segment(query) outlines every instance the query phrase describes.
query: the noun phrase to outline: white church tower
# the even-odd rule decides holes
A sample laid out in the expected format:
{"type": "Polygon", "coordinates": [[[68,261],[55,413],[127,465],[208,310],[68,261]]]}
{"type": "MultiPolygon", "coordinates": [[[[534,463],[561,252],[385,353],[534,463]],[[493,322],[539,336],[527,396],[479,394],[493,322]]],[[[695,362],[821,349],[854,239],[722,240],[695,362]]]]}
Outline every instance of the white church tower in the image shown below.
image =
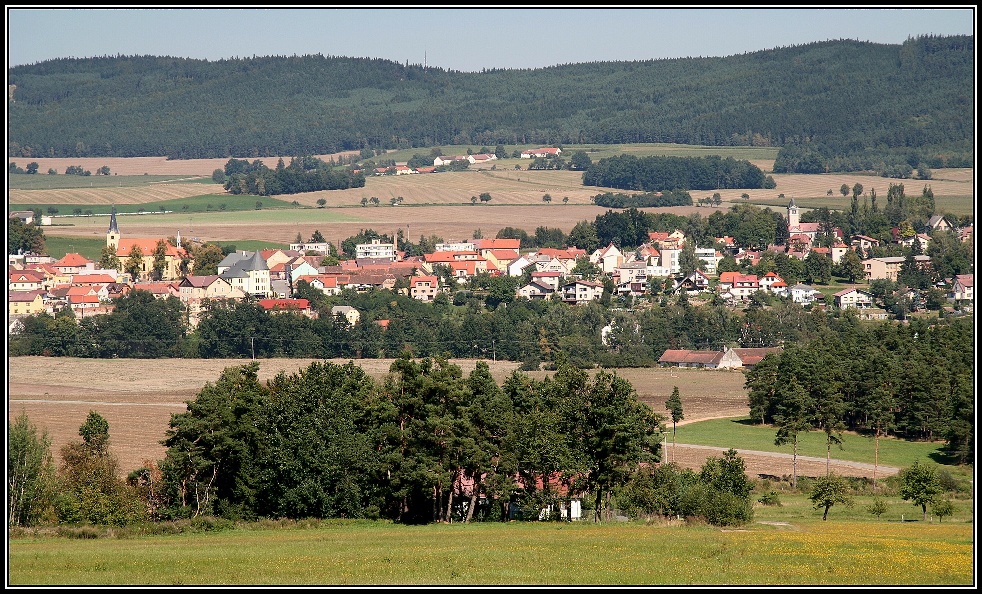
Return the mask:
{"type": "Polygon", "coordinates": [[[788,212],[788,217],[787,215],[789,229],[794,228],[798,228],[800,224],[799,215],[799,210],[793,198],[792,198],[787,208],[788,212]]]}

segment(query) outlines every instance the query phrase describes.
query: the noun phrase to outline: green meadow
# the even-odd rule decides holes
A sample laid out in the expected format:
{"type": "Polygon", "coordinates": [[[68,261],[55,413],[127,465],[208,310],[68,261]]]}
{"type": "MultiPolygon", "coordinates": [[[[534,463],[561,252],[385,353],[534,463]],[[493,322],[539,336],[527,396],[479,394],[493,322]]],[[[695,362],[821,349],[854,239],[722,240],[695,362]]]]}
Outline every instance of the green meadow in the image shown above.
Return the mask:
{"type": "MultiPolygon", "coordinates": [[[[298,209],[303,207],[292,204],[293,200],[264,196],[213,194],[204,194],[197,196],[158,201],[140,204],[117,204],[116,209],[118,214],[212,213],[286,209],[298,209]],[[255,208],[257,201],[262,203],[262,209],[255,208]]],[[[39,207],[43,214],[49,214],[51,208],[57,209],[57,215],[53,221],[54,224],[69,224],[75,216],[109,215],[113,205],[101,204],[82,205],[78,204],[41,204],[16,203],[8,205],[8,210],[28,210],[39,207]]]]}
{"type": "MultiPolygon", "coordinates": [[[[793,454],[792,445],[778,446],[774,444],[776,432],[775,427],[753,424],[748,417],[709,420],[675,427],[675,439],[677,443],[693,444],[789,454],[793,454]]],[[[923,462],[931,461],[942,463],[947,460],[943,447],[944,441],[929,442],[909,441],[892,438],[880,438],[877,457],[875,440],[871,437],[845,431],[841,436],[841,444],[832,444],[831,459],[873,464],[876,456],[880,465],[899,467],[910,466],[916,460],[923,462]]],[[[798,433],[798,456],[827,458],[826,433],[819,431],[798,433]]],[[[667,424],[668,440],[672,440],[672,428],[670,420],[667,424]]],[[[790,474],[791,463],[788,459],[786,474],[790,474]]]]}
{"type": "Polygon", "coordinates": [[[108,176],[98,175],[85,176],[60,174],[56,175],[48,175],[40,171],[36,174],[8,174],[7,184],[9,189],[36,190],[125,187],[140,186],[170,182],[214,184],[212,177],[196,176],[168,175],[112,175],[108,176]]]}
{"type": "Polygon", "coordinates": [[[8,586],[75,586],[94,585],[139,586],[315,585],[320,586],[390,585],[423,586],[500,585],[504,586],[589,585],[969,585],[973,584],[974,550],[973,524],[966,514],[943,523],[867,517],[861,521],[839,517],[839,507],[834,507],[827,522],[800,496],[792,503],[756,508],[756,522],[734,530],[669,521],[594,523],[513,522],[408,526],[379,521],[342,520],[313,522],[256,524],[203,533],[87,539],[29,535],[8,539],[8,586]],[[782,510],[797,510],[801,515],[786,514],[782,510]]]}

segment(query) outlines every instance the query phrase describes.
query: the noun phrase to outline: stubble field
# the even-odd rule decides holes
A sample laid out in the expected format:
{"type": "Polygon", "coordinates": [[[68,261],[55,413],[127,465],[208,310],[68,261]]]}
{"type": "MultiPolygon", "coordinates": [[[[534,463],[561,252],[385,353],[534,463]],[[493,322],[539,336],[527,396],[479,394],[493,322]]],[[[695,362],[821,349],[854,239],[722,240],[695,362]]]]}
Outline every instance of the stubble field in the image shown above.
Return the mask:
{"type": "MultiPolygon", "coordinates": [[[[478,229],[484,237],[492,237],[503,227],[516,227],[533,235],[538,226],[558,228],[568,233],[577,222],[591,221],[609,209],[592,205],[591,197],[612,189],[582,185],[581,172],[513,170],[519,159],[505,159],[492,170],[487,166],[466,172],[369,177],[364,188],[279,196],[306,208],[236,212],[184,213],[179,211],[127,218],[121,232],[131,236],[170,236],[180,229],[183,235],[213,241],[259,240],[286,244],[294,241],[298,233],[307,238],[317,229],[333,243],[368,229],[393,235],[401,228],[411,241],[435,235],[449,241],[471,238],[478,229]],[[472,198],[486,192],[492,196],[491,202],[472,204],[472,198]],[[379,206],[361,206],[361,199],[378,198],[379,206]],[[390,205],[393,198],[403,198],[400,206],[390,205]],[[325,208],[317,208],[319,199],[325,200],[325,208]]],[[[842,185],[862,184],[866,193],[873,189],[884,203],[888,184],[904,182],[908,195],[919,194],[924,183],[929,183],[935,195],[957,214],[973,213],[974,179],[973,169],[939,170],[932,181],[894,180],[863,174],[795,175],[773,174],[778,188],[769,190],[719,190],[723,210],[745,201],[741,196],[746,192],[750,202],[782,210],[793,197],[802,208],[824,206],[847,209],[849,201],[838,192],[842,185]]],[[[8,204],[149,204],[207,194],[223,196],[225,190],[218,184],[173,181],[127,187],[32,190],[8,190],[8,204]]],[[[113,161],[112,172],[141,175],[144,169],[156,174],[209,176],[213,169],[223,167],[225,159],[170,161],[160,158],[136,158],[113,161]]],[[[107,222],[101,217],[60,217],[44,232],[50,236],[104,237],[107,222]]],[[[694,206],[643,210],[687,216],[696,212],[706,218],[714,209],[694,206]]],[[[257,197],[226,195],[215,202],[245,200],[252,206],[257,197]]],[[[693,200],[710,197],[714,191],[692,191],[693,200]]]]}
{"type": "MultiPolygon", "coordinates": [[[[206,383],[215,383],[225,367],[247,364],[247,360],[217,359],[162,359],[156,360],[116,359],[110,360],[37,357],[8,358],[8,416],[11,420],[24,411],[36,426],[49,433],[56,459],[61,446],[79,439],[78,430],[92,409],[109,421],[112,452],[118,457],[123,475],[144,465],[146,461],[163,459],[165,450],[162,444],[172,414],[186,412],[186,401],[193,400],[206,383]]],[[[671,394],[673,387],[678,386],[685,414],[684,424],[708,419],[746,416],[748,412],[743,372],[683,369],[640,368],[613,370],[616,374],[632,383],[641,400],[663,415],[667,415],[664,404],[671,394]]],[[[767,474],[779,476],[790,473],[790,463],[781,456],[742,454],[750,475],[767,474]]],[[[259,379],[264,382],[281,372],[295,374],[317,359],[260,359],[259,379]]],[[[722,450],[679,446],[674,460],[684,467],[698,470],[710,455],[719,455],[722,450]]],[[[373,377],[381,380],[388,372],[393,359],[363,359],[354,361],[373,377]]],[[[489,363],[493,377],[500,385],[520,364],[516,362],[496,361],[489,363]]],[[[799,474],[814,475],[824,471],[824,462],[798,461],[799,474]]],[[[836,471],[849,476],[867,476],[869,471],[843,464],[836,471]]],[[[454,360],[466,375],[474,369],[475,360],[454,360]]],[[[541,370],[528,375],[540,379],[550,373],[541,370]]],[[[350,360],[339,359],[331,362],[343,364],[350,360]]]]}

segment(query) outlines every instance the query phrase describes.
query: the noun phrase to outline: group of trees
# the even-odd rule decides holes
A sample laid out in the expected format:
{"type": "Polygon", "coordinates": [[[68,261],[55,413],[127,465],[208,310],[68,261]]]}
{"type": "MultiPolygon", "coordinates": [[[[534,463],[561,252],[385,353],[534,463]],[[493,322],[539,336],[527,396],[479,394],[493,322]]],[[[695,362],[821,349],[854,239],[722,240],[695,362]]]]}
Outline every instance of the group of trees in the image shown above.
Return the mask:
{"type": "Polygon", "coordinates": [[[621,209],[628,208],[662,207],[681,206],[691,206],[693,202],[690,193],[684,190],[667,190],[663,192],[654,193],[650,192],[630,195],[619,193],[606,193],[593,196],[592,201],[598,206],[621,209]]]}
{"type": "Polygon", "coordinates": [[[602,159],[586,168],[583,174],[583,185],[599,186],[653,192],[668,190],[703,190],[737,188],[755,189],[769,187],[765,183],[766,179],[760,168],[745,160],[737,161],[731,157],[723,158],[718,156],[696,157],[657,156],[637,157],[627,153],[618,156],[602,159]]]}
{"type": "Polygon", "coordinates": [[[263,196],[365,187],[365,177],[363,173],[355,173],[352,169],[332,167],[319,158],[309,156],[293,158],[287,167],[281,157],[275,169],[270,169],[260,160],[256,159],[251,164],[246,160],[230,159],[224,168],[225,179],[224,188],[232,194],[246,194],[263,196]]]}
{"type": "Polygon", "coordinates": [[[174,158],[248,158],[447,145],[672,143],[702,145],[800,146],[817,152],[825,170],[869,170],[923,163],[932,168],[973,165],[974,143],[971,105],[974,97],[974,41],[972,36],[925,36],[894,44],[834,40],[731,56],[561,65],[547,68],[466,73],[385,60],[314,55],[240,58],[211,61],[149,56],[114,56],[60,59],[11,68],[8,154],[16,158],[168,155],[174,158]],[[87,117],[99,113],[105,125],[91,126],[87,117]],[[863,100],[843,90],[863,88],[863,100]],[[897,85],[910,91],[897,96],[897,85]]]}
{"type": "Polygon", "coordinates": [[[769,354],[747,374],[751,419],[778,427],[776,443],[796,446],[799,433],[816,430],[826,433],[828,456],[844,430],[859,431],[878,439],[888,434],[914,439],[944,439],[950,455],[960,463],[974,463],[974,410],[973,387],[974,368],[973,325],[969,322],[927,326],[923,324],[893,324],[864,325],[850,317],[842,317],[836,325],[836,331],[803,344],[787,343],[782,352],[769,354]]]}
{"type": "MultiPolygon", "coordinates": [[[[28,253],[39,254],[45,254],[45,236],[42,228],[34,221],[25,224],[21,218],[17,217],[8,218],[7,234],[8,244],[8,254],[28,253]]],[[[34,214],[36,219],[40,218],[39,212],[34,214]]]]}
{"type": "MultiPolygon", "coordinates": [[[[91,410],[78,432],[81,439],[64,445],[59,452],[61,462],[57,467],[50,450],[51,440],[46,431],[39,433],[25,413],[19,414],[8,426],[8,523],[12,526],[33,526],[53,523],[122,526],[145,520],[153,503],[132,487],[132,483],[121,478],[118,461],[109,448],[109,424],[101,415],[91,410]]],[[[132,473],[131,480],[139,473],[132,473]]]]}
{"type": "Polygon", "coordinates": [[[536,380],[516,371],[499,387],[482,360],[468,376],[442,358],[414,360],[407,352],[394,362],[385,381],[375,381],[355,364],[314,363],[294,375],[281,374],[264,385],[257,380],[258,363],[227,368],[215,384],[208,384],[189,405],[186,413],[173,415],[165,441],[166,457],[159,465],[163,479],[158,517],[189,517],[212,513],[232,518],[285,517],[389,518],[404,523],[512,519],[515,504],[526,518],[537,519],[542,508],[552,505],[553,513],[572,496],[593,493],[595,519],[606,519],[608,495],[642,464],[659,460],[660,418],[638,399],[630,383],[604,371],[591,380],[585,372],[563,363],[551,378],[536,380]],[[473,487],[463,491],[462,480],[473,487]]]}

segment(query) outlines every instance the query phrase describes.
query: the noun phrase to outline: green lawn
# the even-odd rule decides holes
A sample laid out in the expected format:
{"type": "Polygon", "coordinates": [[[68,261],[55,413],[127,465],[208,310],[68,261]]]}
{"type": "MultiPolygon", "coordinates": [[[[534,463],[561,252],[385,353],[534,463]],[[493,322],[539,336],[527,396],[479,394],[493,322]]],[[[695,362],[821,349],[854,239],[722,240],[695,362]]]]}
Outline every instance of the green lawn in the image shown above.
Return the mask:
{"type": "Polygon", "coordinates": [[[164,175],[119,176],[115,175],[106,176],[98,175],[85,176],[71,175],[63,175],[63,171],[56,175],[47,175],[44,171],[37,174],[8,174],[8,189],[39,190],[87,188],[128,187],[155,184],[165,182],[194,183],[214,184],[210,176],[164,175]]]}
{"type": "MultiPolygon", "coordinates": [[[[702,421],[677,427],[675,438],[677,443],[725,447],[792,454],[792,445],[774,446],[776,427],[751,424],[747,417],[702,421]]],[[[942,450],[944,442],[915,442],[882,437],[879,441],[878,463],[886,466],[905,467],[910,465],[916,460],[941,462],[946,460],[942,450]]],[[[855,433],[847,432],[842,435],[842,447],[833,444],[831,455],[833,459],[844,460],[874,464],[875,444],[873,439],[855,433]]],[[[827,453],[825,432],[813,431],[798,434],[798,455],[825,458],[827,453]]],[[[668,423],[669,442],[671,442],[671,424],[668,423]]]]}
{"type": "MultiPolygon", "coordinates": [[[[212,194],[204,194],[197,196],[139,204],[116,204],[116,212],[123,214],[156,213],[168,212],[173,213],[207,213],[256,211],[256,201],[262,202],[262,210],[297,209],[302,207],[292,204],[293,199],[288,199],[263,196],[212,194]]],[[[41,208],[43,214],[49,214],[49,208],[57,208],[57,216],[53,222],[63,224],[72,220],[74,216],[109,215],[113,205],[46,204],[40,205],[24,203],[8,204],[8,210],[30,210],[34,208],[41,208]]]]}
{"type": "Polygon", "coordinates": [[[223,532],[88,540],[49,536],[8,539],[8,585],[119,585],[123,586],[254,585],[398,585],[415,586],[438,585],[755,585],[973,585],[974,543],[972,523],[964,521],[943,523],[901,522],[896,519],[839,520],[835,507],[825,523],[815,511],[808,517],[779,516],[784,524],[755,523],[733,530],[678,523],[499,523],[410,526],[360,521],[324,521],[309,527],[262,530],[239,528],[223,532]]]}

